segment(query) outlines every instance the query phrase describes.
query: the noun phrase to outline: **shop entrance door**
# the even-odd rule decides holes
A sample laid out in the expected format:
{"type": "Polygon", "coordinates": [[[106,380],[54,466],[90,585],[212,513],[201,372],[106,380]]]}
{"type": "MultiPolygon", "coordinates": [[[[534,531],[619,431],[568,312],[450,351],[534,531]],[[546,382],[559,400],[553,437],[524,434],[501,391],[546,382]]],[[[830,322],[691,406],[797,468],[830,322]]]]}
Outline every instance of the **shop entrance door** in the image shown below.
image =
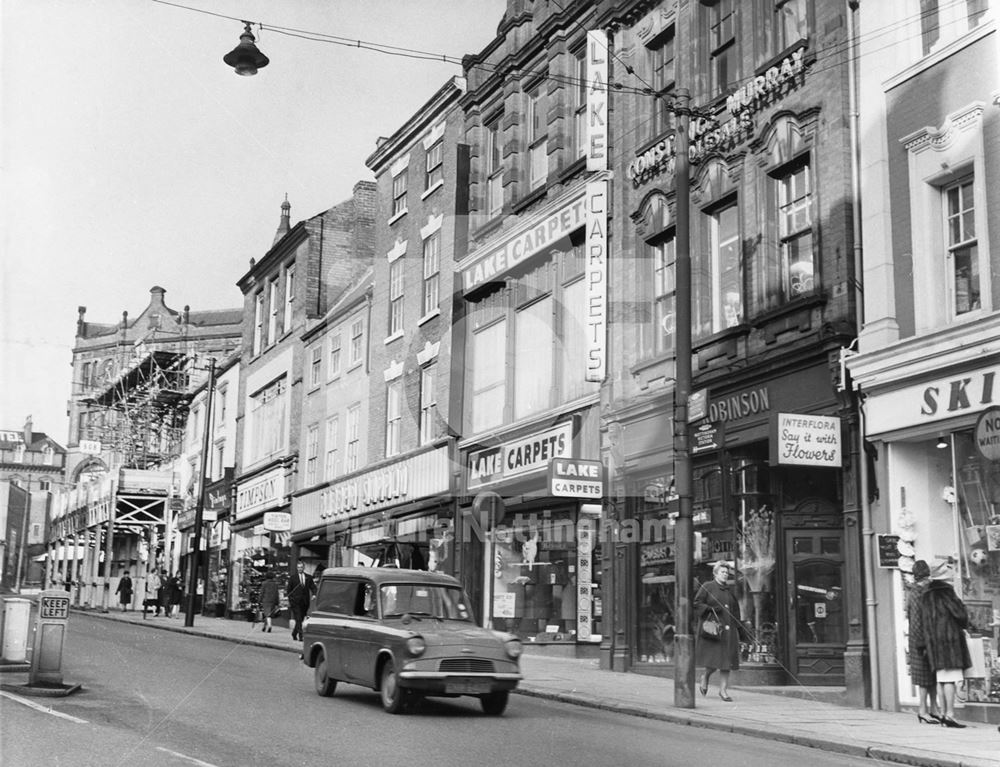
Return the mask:
{"type": "Polygon", "coordinates": [[[785,568],[788,586],[790,667],[794,684],[844,686],[844,654],[846,643],[845,612],[843,608],[843,533],[837,529],[790,529],[785,531],[785,568]]]}

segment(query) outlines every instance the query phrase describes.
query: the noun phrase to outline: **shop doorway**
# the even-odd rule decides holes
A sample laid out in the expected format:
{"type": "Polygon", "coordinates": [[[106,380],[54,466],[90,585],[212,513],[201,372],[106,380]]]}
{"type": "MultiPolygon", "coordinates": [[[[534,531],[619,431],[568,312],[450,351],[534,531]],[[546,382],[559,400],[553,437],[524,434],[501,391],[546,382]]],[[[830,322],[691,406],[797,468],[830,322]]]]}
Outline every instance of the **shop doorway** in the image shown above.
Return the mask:
{"type": "Polygon", "coordinates": [[[785,534],[785,568],[788,591],[789,619],[789,668],[795,684],[844,686],[844,654],[846,643],[846,619],[843,607],[844,588],[843,532],[838,529],[786,529],[785,534]]]}

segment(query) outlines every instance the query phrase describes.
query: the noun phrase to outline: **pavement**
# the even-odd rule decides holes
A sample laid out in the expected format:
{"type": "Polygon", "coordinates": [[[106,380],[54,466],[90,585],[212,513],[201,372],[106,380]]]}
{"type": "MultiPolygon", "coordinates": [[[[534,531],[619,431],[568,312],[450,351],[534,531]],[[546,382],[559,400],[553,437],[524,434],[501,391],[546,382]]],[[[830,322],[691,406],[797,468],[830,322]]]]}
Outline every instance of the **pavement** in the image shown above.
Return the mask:
{"type": "MultiPolygon", "coordinates": [[[[560,658],[530,654],[530,646],[520,660],[524,679],[515,693],[577,705],[679,724],[725,731],[892,763],[931,767],[1000,767],[1000,734],[995,724],[969,724],[966,729],[953,729],[917,723],[915,713],[849,708],[825,701],[730,687],[731,703],[721,701],[714,683],[706,697],[698,697],[693,710],[674,706],[674,687],[672,679],[600,670],[596,661],[560,658]]],[[[137,612],[74,610],[97,618],[141,624],[152,630],[166,630],[290,652],[301,653],[302,643],[293,641],[287,628],[275,627],[272,633],[262,633],[260,624],[196,615],[193,627],[185,627],[183,614],[175,618],[155,617],[137,612]]],[[[66,658],[63,663],[65,676],[72,677],[73,658],[66,658]]]]}

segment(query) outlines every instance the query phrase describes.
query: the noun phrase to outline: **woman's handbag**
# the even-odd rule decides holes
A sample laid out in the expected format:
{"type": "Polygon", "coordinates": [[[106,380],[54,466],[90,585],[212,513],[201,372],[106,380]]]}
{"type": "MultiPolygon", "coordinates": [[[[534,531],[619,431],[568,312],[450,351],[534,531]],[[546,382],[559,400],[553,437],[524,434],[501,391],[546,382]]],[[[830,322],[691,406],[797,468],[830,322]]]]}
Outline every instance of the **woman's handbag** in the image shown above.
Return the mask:
{"type": "Polygon", "coordinates": [[[982,637],[972,637],[968,631],[963,630],[964,640],[968,649],[972,663],[971,667],[964,669],[964,677],[968,679],[985,678],[986,674],[985,648],[982,637]]]}
{"type": "Polygon", "coordinates": [[[700,634],[703,638],[711,640],[719,640],[721,636],[723,628],[717,614],[714,609],[711,609],[702,622],[701,627],[700,634]]]}

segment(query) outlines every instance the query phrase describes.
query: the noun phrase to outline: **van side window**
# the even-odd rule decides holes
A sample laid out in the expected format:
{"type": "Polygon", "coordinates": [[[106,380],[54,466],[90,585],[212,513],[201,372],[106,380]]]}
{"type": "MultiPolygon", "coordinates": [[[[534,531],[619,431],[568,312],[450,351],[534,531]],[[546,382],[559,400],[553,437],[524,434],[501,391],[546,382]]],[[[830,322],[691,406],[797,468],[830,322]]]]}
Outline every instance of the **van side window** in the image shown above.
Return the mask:
{"type": "Polygon", "coordinates": [[[374,586],[368,582],[358,584],[357,593],[354,609],[354,614],[358,616],[371,617],[378,617],[374,586]]]}
{"type": "Polygon", "coordinates": [[[349,615],[354,613],[355,596],[359,585],[354,581],[324,579],[320,583],[316,597],[315,610],[349,615]]]}

